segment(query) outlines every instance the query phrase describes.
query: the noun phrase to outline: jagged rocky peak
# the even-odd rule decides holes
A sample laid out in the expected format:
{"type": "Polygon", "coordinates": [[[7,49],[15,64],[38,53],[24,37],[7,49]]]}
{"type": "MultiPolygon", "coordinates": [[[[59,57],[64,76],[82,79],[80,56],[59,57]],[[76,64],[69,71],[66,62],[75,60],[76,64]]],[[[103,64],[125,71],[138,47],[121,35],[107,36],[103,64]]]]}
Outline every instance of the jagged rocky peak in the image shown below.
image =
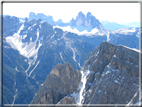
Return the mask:
{"type": "Polygon", "coordinates": [[[92,71],[97,71],[95,72],[100,71],[102,72],[103,71],[105,66],[107,65],[110,60],[112,55],[113,55],[116,50],[116,46],[107,42],[103,42],[99,45],[101,46],[96,47],[94,51],[89,54],[87,61],[85,61],[84,65],[81,70],[85,70],[88,69],[88,65],[90,65],[90,70],[92,71]],[[104,63],[102,66],[102,62],[104,63]],[[103,55],[107,54],[106,55],[106,56],[103,55]],[[101,67],[98,66],[100,65],[101,67]]]}
{"type": "MultiPolygon", "coordinates": [[[[119,62],[117,70],[118,69],[124,69],[132,72],[134,70],[126,69],[124,66],[124,65],[133,64],[135,65],[135,67],[131,66],[131,67],[136,68],[138,68],[139,63],[138,59],[139,61],[139,53],[136,51],[130,49],[123,46],[117,46],[112,44],[108,42],[103,42],[99,45],[101,46],[96,47],[94,51],[89,54],[87,61],[85,61],[84,66],[83,64],[82,70],[86,70],[89,64],[90,66],[90,71],[98,72],[102,73],[105,68],[109,63],[110,65],[110,61],[112,61],[113,65],[117,65],[117,62],[118,64],[119,62]],[[120,61],[120,62],[117,61],[121,60],[120,61]],[[124,63],[122,62],[123,60],[124,62],[124,63]]],[[[138,76],[137,72],[135,72],[136,76],[138,76]]]]}
{"type": "Polygon", "coordinates": [[[45,81],[40,87],[32,102],[30,103],[35,104],[39,103],[41,104],[45,103],[46,104],[125,104],[138,103],[139,99],[138,91],[139,89],[139,53],[136,51],[130,49],[123,46],[118,46],[111,44],[107,42],[102,42],[99,46],[94,49],[94,51],[89,54],[88,58],[84,63],[80,71],[75,71],[69,63],[65,63],[64,65],[60,64],[56,65],[51,72],[47,77],[45,81]]]}
{"type": "Polygon", "coordinates": [[[71,94],[76,91],[77,91],[78,86],[80,82],[81,77],[81,73],[78,71],[73,69],[73,68],[67,61],[64,65],[60,64],[57,64],[53,69],[50,74],[51,75],[48,75],[44,83],[40,85],[39,89],[37,93],[33,99],[31,103],[32,104],[38,104],[36,103],[43,104],[56,104],[65,96],[67,96],[71,94]]]}
{"type": "Polygon", "coordinates": [[[47,21],[48,23],[52,25],[56,25],[54,19],[53,21],[53,17],[48,15],[49,16],[42,14],[44,13],[38,13],[30,12],[29,15],[29,19],[39,19],[39,18],[43,20],[43,21],[47,21]]]}
{"type": "Polygon", "coordinates": [[[8,36],[8,35],[11,36],[16,32],[17,32],[20,26],[21,26],[19,18],[18,18],[14,16],[7,16],[7,15],[3,17],[3,36],[4,38],[8,36]]]}
{"type": "MultiPolygon", "coordinates": [[[[107,42],[102,42],[100,46],[96,48],[93,52],[89,54],[87,61],[86,60],[81,70],[85,71],[87,68],[89,64],[90,68],[90,74],[88,74],[85,89],[86,91],[83,104],[128,104],[131,100],[139,88],[139,53],[133,50],[127,48],[123,46],[116,46],[107,42]]],[[[138,98],[137,101],[139,100],[138,98]]]]}
{"type": "Polygon", "coordinates": [[[91,15],[91,12],[88,12],[86,16],[80,11],[78,14],[78,17],[77,15],[75,20],[73,17],[71,21],[70,20],[70,25],[73,26],[80,26],[89,27],[96,28],[94,27],[100,28],[101,24],[98,19],[95,18],[95,16],[91,15]]]}

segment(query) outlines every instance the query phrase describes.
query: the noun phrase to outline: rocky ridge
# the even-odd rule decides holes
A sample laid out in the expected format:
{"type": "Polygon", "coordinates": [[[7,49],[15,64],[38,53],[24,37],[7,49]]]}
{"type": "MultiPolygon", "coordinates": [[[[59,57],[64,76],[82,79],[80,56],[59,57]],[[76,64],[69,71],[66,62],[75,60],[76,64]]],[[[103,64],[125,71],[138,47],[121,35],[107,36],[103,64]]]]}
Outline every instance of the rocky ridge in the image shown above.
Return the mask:
{"type": "Polygon", "coordinates": [[[100,46],[96,47],[94,51],[89,54],[88,58],[84,63],[83,67],[81,68],[80,72],[73,69],[72,69],[71,65],[67,63],[63,65],[58,64],[51,72],[49,76],[48,75],[45,81],[40,87],[31,104],[79,104],[77,105],[84,104],[128,104],[132,100],[134,105],[139,103],[139,95],[134,94],[138,93],[139,87],[139,53],[133,50],[131,50],[123,46],[116,46],[107,42],[102,42],[100,46]],[[54,95],[53,94],[50,90],[54,91],[58,91],[58,94],[54,95]],[[59,99],[53,102],[54,97],[50,96],[54,96],[59,99]],[[42,89],[46,89],[46,91],[44,90],[42,89]]]}
{"type": "MultiPolygon", "coordinates": [[[[45,80],[47,75],[49,75],[54,66],[58,63],[64,64],[65,62],[69,62],[75,70],[80,70],[81,66],[83,66],[83,62],[87,59],[88,54],[97,46],[99,46],[102,41],[106,41],[109,39],[110,43],[117,45],[123,45],[127,46],[131,48],[135,48],[139,49],[139,29],[119,29],[109,34],[109,38],[105,35],[104,36],[100,35],[80,36],[77,34],[65,31],[62,29],[51,26],[49,23],[51,16],[48,21],[41,18],[45,16],[43,14],[39,14],[37,18],[30,19],[26,18],[22,22],[20,18],[13,16],[3,16],[3,79],[4,77],[3,86],[3,104],[29,104],[33,98],[38,89],[40,84],[42,84],[45,80]]],[[[82,17],[75,19],[77,21],[82,17]]],[[[92,15],[88,16],[85,17],[92,17],[92,15]]],[[[90,28],[88,24],[88,27],[83,28],[90,28]]],[[[83,78],[86,79],[86,76],[83,78]]],[[[80,27],[81,26],[75,26],[80,27]]]]}
{"type": "Polygon", "coordinates": [[[94,72],[90,74],[89,73],[87,82],[85,90],[87,91],[84,98],[84,104],[125,104],[129,103],[129,102],[137,91],[138,91],[139,87],[139,53],[135,51],[129,49],[122,46],[116,46],[106,42],[103,42],[102,44],[89,55],[88,59],[85,63],[82,70],[86,70],[86,66],[90,65],[90,71],[92,71],[94,72]],[[91,83],[92,85],[90,86],[89,84],[91,83]],[[94,59],[96,60],[91,60],[94,59]]]}
{"type": "MultiPolygon", "coordinates": [[[[75,91],[77,91],[78,86],[80,82],[81,77],[81,73],[78,71],[73,69],[73,67],[68,63],[63,64],[65,65],[59,64],[57,64],[53,69],[50,74],[51,75],[48,75],[44,83],[40,85],[39,89],[37,93],[31,103],[32,104],[57,104],[60,100],[66,96],[68,96],[74,92],[75,91]]],[[[67,103],[68,101],[61,100],[63,101],[61,102],[59,102],[64,104],[65,102],[67,103]]],[[[70,98],[66,98],[66,100],[71,100],[70,98]]],[[[75,101],[72,98],[73,102],[75,101]]]]}

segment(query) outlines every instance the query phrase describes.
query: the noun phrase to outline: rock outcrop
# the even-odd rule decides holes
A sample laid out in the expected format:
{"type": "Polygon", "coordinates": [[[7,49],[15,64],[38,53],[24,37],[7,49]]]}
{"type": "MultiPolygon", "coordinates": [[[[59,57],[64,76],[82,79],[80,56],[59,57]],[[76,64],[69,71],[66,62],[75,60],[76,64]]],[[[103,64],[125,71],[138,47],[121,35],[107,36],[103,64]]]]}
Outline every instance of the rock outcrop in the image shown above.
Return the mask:
{"type": "Polygon", "coordinates": [[[86,105],[96,104],[138,104],[139,98],[139,52],[133,50],[129,48],[122,46],[116,46],[107,42],[102,42],[100,46],[96,47],[94,51],[89,54],[88,58],[84,63],[83,67],[81,68],[80,72],[73,69],[71,65],[67,63],[63,65],[59,64],[51,71],[50,75],[48,75],[43,85],[40,86],[39,90],[31,103],[34,104],[40,103],[41,104],[75,104],[88,104],[86,105]]]}
{"type": "MultiPolygon", "coordinates": [[[[63,64],[65,65],[59,64],[57,64],[53,69],[50,74],[51,75],[48,75],[44,83],[40,85],[39,89],[37,93],[33,99],[31,103],[32,104],[56,104],[63,98],[64,98],[60,103],[63,104],[61,103],[65,104],[63,103],[68,103],[68,98],[65,98],[64,97],[71,94],[75,91],[77,91],[78,86],[80,82],[81,77],[81,73],[78,71],[73,69],[73,67],[68,63],[63,64]]],[[[75,101],[71,101],[73,100],[73,98],[70,102],[73,102],[75,101]]]]}
{"type": "Polygon", "coordinates": [[[81,70],[86,70],[87,66],[90,65],[90,69],[89,69],[92,73],[89,74],[87,78],[86,87],[85,86],[86,93],[84,99],[84,104],[127,104],[132,99],[134,95],[137,91],[139,87],[139,53],[123,46],[116,46],[111,44],[107,42],[102,42],[100,46],[95,49],[89,56],[87,61],[84,64],[84,65],[81,70]]]}
{"type": "Polygon", "coordinates": [[[56,105],[63,104],[75,104],[75,100],[73,98],[69,97],[65,96],[67,97],[65,97],[56,105]]]}

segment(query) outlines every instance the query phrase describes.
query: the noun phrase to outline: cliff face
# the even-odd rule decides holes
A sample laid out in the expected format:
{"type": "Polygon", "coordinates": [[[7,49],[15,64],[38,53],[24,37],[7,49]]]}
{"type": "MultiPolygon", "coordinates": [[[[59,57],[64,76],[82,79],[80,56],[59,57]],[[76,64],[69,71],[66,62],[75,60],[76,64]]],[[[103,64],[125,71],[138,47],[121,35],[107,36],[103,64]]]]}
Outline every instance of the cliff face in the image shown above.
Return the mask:
{"type": "Polygon", "coordinates": [[[78,86],[80,82],[81,77],[81,73],[78,71],[73,69],[73,67],[68,63],[63,64],[65,65],[59,64],[57,64],[53,69],[50,74],[51,75],[48,75],[44,83],[40,85],[39,89],[37,93],[31,103],[32,104],[57,104],[60,100],[66,96],[67,96],[71,94],[75,91],[77,91],[78,86]]]}
{"type": "Polygon", "coordinates": [[[139,96],[138,92],[139,88],[139,54],[138,52],[123,46],[116,46],[107,42],[102,42],[100,46],[96,48],[95,49],[94,51],[89,54],[88,58],[84,63],[80,71],[78,71],[74,70],[70,64],[66,63],[63,65],[59,64],[52,69],[51,73],[47,77],[45,81],[40,87],[31,104],[38,104],[36,103],[45,104],[99,104],[127,104],[132,102],[134,104],[138,104],[139,100],[139,96]]]}
{"type": "Polygon", "coordinates": [[[127,104],[132,98],[139,88],[139,53],[135,51],[129,49],[122,46],[116,46],[106,42],[103,42],[100,46],[95,49],[88,57],[88,60],[85,62],[83,67],[82,68],[83,72],[87,67],[89,65],[90,65],[90,69],[89,70],[93,73],[90,73],[87,77],[87,83],[85,89],[86,91],[83,104],[127,104]]]}

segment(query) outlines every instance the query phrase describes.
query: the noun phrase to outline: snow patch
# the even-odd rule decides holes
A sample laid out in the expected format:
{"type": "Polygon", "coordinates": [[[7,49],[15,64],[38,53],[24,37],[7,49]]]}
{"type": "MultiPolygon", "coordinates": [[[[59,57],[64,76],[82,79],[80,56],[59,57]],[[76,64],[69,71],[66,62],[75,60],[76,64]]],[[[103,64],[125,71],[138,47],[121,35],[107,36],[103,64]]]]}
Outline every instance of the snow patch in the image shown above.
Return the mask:
{"type": "Polygon", "coordinates": [[[27,29],[29,30],[31,27],[31,26],[27,29]]]}
{"type": "Polygon", "coordinates": [[[73,29],[69,26],[62,27],[58,26],[53,26],[53,28],[59,28],[63,30],[64,31],[66,31],[78,34],[79,35],[84,35],[88,36],[96,34],[102,36],[106,33],[103,32],[103,33],[99,30],[96,28],[94,28],[90,31],[92,32],[87,32],[89,31],[85,30],[81,32],[79,31],[75,28],[73,29]]]}
{"type": "Polygon", "coordinates": [[[24,39],[28,36],[26,35],[25,35],[21,38],[24,39]]]}
{"type": "Polygon", "coordinates": [[[75,58],[75,56],[76,48],[74,48],[70,47],[73,53],[73,59],[76,63],[77,62],[75,58]]]}
{"type": "Polygon", "coordinates": [[[65,62],[62,56],[62,53],[60,51],[60,56],[64,63],[65,63],[65,62]]]}
{"type": "Polygon", "coordinates": [[[62,34],[64,35],[60,38],[58,39],[56,40],[58,41],[64,38],[67,32],[62,34]]]}
{"type": "Polygon", "coordinates": [[[71,42],[66,41],[66,47],[72,50],[73,53],[73,57],[72,57],[75,62],[77,63],[80,68],[81,68],[80,64],[81,63],[76,61],[76,57],[77,49],[72,47],[70,43],[71,42]]]}
{"type": "Polygon", "coordinates": [[[128,33],[132,33],[136,32],[136,29],[134,28],[122,28],[112,31],[113,34],[117,33],[122,34],[126,34],[127,36],[128,33]]]}
{"type": "Polygon", "coordinates": [[[12,107],[16,99],[18,89],[16,89],[15,92],[14,98],[12,103],[12,107]]]}
{"type": "Polygon", "coordinates": [[[92,91],[93,90],[89,89],[89,93],[92,93],[92,91]]]}
{"type": "Polygon", "coordinates": [[[50,39],[50,40],[56,35],[53,34],[50,39]]]}
{"type": "Polygon", "coordinates": [[[40,85],[43,86],[47,88],[49,88],[49,87],[43,84],[40,85]]]}
{"type": "Polygon", "coordinates": [[[90,72],[89,70],[90,66],[89,64],[88,66],[88,70],[84,71],[81,71],[82,76],[81,79],[80,85],[79,89],[80,87],[79,98],[79,102],[78,100],[77,104],[81,105],[79,104],[83,104],[84,100],[85,92],[85,86],[87,81],[87,77],[90,72]]]}
{"type": "Polygon", "coordinates": [[[79,93],[75,92],[74,92],[71,94],[69,95],[74,98],[76,103],[77,103],[77,102],[79,98],[79,93]]]}
{"type": "Polygon", "coordinates": [[[107,71],[106,74],[112,73],[111,72],[111,71],[107,71]]]}
{"type": "Polygon", "coordinates": [[[24,21],[20,19],[20,22],[24,22],[24,21]]]}
{"type": "Polygon", "coordinates": [[[37,30],[37,37],[35,41],[36,42],[30,42],[29,45],[26,41],[26,43],[22,43],[22,36],[20,36],[20,33],[23,28],[24,28],[24,23],[20,28],[17,33],[16,33],[12,36],[10,36],[6,37],[6,42],[10,44],[12,48],[18,50],[20,54],[28,58],[32,57],[33,56],[37,53],[40,46],[41,46],[40,42],[38,47],[39,48],[35,49],[36,43],[38,40],[39,36],[39,32],[37,30]]]}
{"type": "MultiPolygon", "coordinates": [[[[133,105],[133,101],[133,100],[138,94],[138,90],[134,95],[130,102],[125,106],[129,106],[133,105]]],[[[140,103],[138,98],[138,101],[135,103],[134,104],[135,104],[139,105],[140,103]]],[[[141,99],[140,98],[140,100],[141,100],[141,99]]]]}
{"type": "Polygon", "coordinates": [[[32,38],[30,38],[30,43],[22,43],[22,39],[26,37],[27,35],[22,36],[24,37],[20,36],[21,29],[22,30],[24,27],[24,23],[20,28],[17,33],[16,33],[12,36],[6,37],[6,42],[10,44],[13,49],[18,50],[20,54],[28,58],[28,62],[29,66],[25,72],[27,75],[27,72],[31,66],[31,64],[34,65],[37,58],[38,51],[40,47],[42,44],[38,39],[39,37],[39,31],[37,28],[37,37],[35,41],[36,42],[32,42],[32,38]],[[39,41],[39,44],[37,48],[35,48],[36,46],[37,41],[39,41]],[[34,59],[31,59],[32,58],[34,59]]]}
{"type": "Polygon", "coordinates": [[[30,76],[39,63],[40,62],[39,60],[33,69],[29,74],[29,76],[30,76]]]}
{"type": "Polygon", "coordinates": [[[37,24],[35,23],[33,26],[35,26],[37,24]]]}
{"type": "Polygon", "coordinates": [[[120,82],[118,82],[118,80],[113,81],[118,84],[120,84],[120,82]]]}
{"type": "Polygon", "coordinates": [[[41,28],[41,25],[38,26],[41,28]]]}
{"type": "Polygon", "coordinates": [[[137,52],[140,52],[140,50],[135,48],[131,48],[126,46],[123,46],[123,47],[133,50],[137,52]]]}
{"type": "Polygon", "coordinates": [[[46,22],[47,21],[42,21],[40,22],[41,24],[46,22]]]}
{"type": "MultiPolygon", "coordinates": [[[[20,28],[17,33],[16,33],[12,36],[6,38],[6,41],[10,44],[12,48],[18,50],[20,54],[28,58],[29,59],[24,61],[28,62],[29,66],[25,72],[27,75],[28,76],[27,72],[31,66],[31,64],[34,65],[37,58],[38,51],[40,47],[42,45],[39,40],[39,47],[38,45],[37,49],[35,49],[36,43],[38,40],[39,36],[39,32],[37,29],[37,37],[35,41],[36,42],[32,42],[32,38],[30,38],[30,42],[29,45],[26,41],[26,43],[22,43],[22,39],[24,39],[28,36],[26,35],[22,36],[24,37],[20,36],[21,29],[22,30],[24,27],[24,23],[20,28]],[[32,58],[34,59],[31,59],[32,58]]],[[[29,75],[30,76],[33,71],[34,70],[32,70],[29,75]]],[[[16,70],[18,69],[16,68],[15,68],[16,70]]]]}
{"type": "Polygon", "coordinates": [[[116,55],[113,56],[116,57],[116,55]]]}
{"type": "Polygon", "coordinates": [[[16,65],[15,70],[19,72],[19,69],[18,71],[17,67],[16,65]]]}
{"type": "Polygon", "coordinates": [[[109,36],[110,34],[110,32],[108,30],[106,36],[107,34],[107,42],[111,41],[110,40],[109,36]]]}
{"type": "Polygon", "coordinates": [[[136,35],[139,39],[140,36],[140,33],[139,31],[136,35]]]}

